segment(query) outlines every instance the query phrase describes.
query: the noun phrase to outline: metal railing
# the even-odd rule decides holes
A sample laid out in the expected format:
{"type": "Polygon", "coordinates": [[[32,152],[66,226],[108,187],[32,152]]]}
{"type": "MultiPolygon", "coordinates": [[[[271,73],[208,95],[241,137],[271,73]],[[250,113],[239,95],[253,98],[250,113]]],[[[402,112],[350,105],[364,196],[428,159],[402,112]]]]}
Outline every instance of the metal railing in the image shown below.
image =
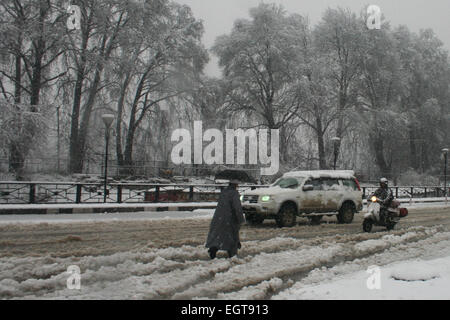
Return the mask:
{"type": "MultiPolygon", "coordinates": [[[[395,198],[418,198],[439,197],[445,197],[445,191],[443,186],[395,186],[389,187],[393,192],[395,198]]],[[[377,189],[379,187],[361,187],[363,194],[363,198],[365,198],[377,189]]],[[[450,186],[447,191],[447,196],[450,191],[450,186]]]]}
{"type": "MultiPolygon", "coordinates": [[[[68,204],[91,203],[103,203],[104,189],[103,182],[92,183],[70,182],[38,182],[2,181],[0,185],[0,204],[68,204]]],[[[107,186],[106,203],[138,203],[147,202],[151,203],[178,202],[200,202],[217,201],[221,191],[227,184],[157,184],[135,183],[109,183],[107,186]]],[[[443,187],[437,186],[393,186],[392,188],[395,198],[416,198],[439,197],[445,196],[443,187]]],[[[265,188],[269,185],[239,185],[239,193],[250,189],[265,188]]],[[[361,187],[364,199],[378,187],[361,187]]],[[[450,192],[450,187],[446,193],[450,192]]]]}
{"type": "MultiPolygon", "coordinates": [[[[17,182],[0,182],[0,204],[55,204],[104,203],[104,183],[52,182],[17,182]]],[[[124,184],[120,183],[107,183],[106,200],[107,203],[134,203],[151,202],[155,203],[168,202],[200,202],[217,201],[219,195],[222,189],[226,187],[226,184],[160,184],[128,183],[124,184]]],[[[266,185],[241,185],[238,192],[242,192],[251,189],[267,187],[266,185]]]]}

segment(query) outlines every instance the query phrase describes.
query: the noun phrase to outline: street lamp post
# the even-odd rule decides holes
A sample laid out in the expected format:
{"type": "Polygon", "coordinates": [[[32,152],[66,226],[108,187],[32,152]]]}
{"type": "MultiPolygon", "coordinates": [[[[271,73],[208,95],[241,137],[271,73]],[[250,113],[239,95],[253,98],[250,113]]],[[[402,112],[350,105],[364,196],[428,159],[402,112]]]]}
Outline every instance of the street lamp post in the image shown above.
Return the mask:
{"type": "Polygon", "coordinates": [[[447,167],[448,155],[449,149],[447,148],[442,149],[442,150],[444,157],[444,188],[445,202],[447,205],[448,201],[448,194],[447,189],[448,191],[447,180],[447,167]]]}
{"type": "Polygon", "coordinates": [[[105,125],[105,156],[104,177],[104,195],[103,193],[104,199],[103,198],[105,204],[106,203],[107,193],[107,167],[108,163],[109,135],[109,130],[113,121],[114,121],[115,116],[112,114],[102,114],[102,119],[105,125]]]}
{"type": "Polygon", "coordinates": [[[57,111],[57,171],[59,175],[60,173],[60,105],[59,105],[56,107],[57,111]]]}
{"type": "Polygon", "coordinates": [[[334,162],[333,169],[336,170],[336,165],[338,153],[338,145],[341,139],[338,137],[334,137],[330,139],[333,141],[334,149],[334,162]]]}

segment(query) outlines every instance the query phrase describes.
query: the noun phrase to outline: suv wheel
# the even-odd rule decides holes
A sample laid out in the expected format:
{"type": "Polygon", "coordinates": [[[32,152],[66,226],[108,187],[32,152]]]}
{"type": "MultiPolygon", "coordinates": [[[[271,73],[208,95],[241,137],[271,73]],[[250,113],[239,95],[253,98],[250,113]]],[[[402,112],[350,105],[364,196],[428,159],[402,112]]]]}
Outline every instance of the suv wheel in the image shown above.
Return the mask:
{"type": "Polygon", "coordinates": [[[321,215],[317,215],[315,216],[309,217],[311,224],[316,225],[320,224],[320,222],[323,216],[321,215]]]}
{"type": "Polygon", "coordinates": [[[279,227],[291,227],[295,225],[296,219],[296,207],[292,204],[285,204],[280,210],[276,219],[276,222],[279,227]]]}
{"type": "Polygon", "coordinates": [[[354,217],[355,209],[354,205],[347,202],[343,204],[339,211],[339,213],[337,216],[338,222],[340,223],[344,223],[348,224],[352,222],[354,217]]]}
{"type": "Polygon", "coordinates": [[[263,223],[264,219],[262,216],[255,214],[249,214],[251,215],[246,215],[246,221],[251,225],[256,226],[254,225],[259,225],[263,223]]]}
{"type": "Polygon", "coordinates": [[[395,222],[388,222],[386,226],[386,227],[388,231],[393,230],[396,224],[395,222]]]}

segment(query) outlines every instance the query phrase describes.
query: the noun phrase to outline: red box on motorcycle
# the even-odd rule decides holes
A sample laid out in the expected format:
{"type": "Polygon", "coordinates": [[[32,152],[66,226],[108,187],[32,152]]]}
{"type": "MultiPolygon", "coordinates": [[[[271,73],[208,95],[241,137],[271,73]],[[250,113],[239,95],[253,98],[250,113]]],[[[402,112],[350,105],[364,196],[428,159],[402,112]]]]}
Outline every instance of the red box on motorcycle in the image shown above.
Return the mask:
{"type": "Polygon", "coordinates": [[[399,216],[402,217],[406,217],[408,215],[408,211],[407,208],[400,208],[399,212],[399,216]]]}

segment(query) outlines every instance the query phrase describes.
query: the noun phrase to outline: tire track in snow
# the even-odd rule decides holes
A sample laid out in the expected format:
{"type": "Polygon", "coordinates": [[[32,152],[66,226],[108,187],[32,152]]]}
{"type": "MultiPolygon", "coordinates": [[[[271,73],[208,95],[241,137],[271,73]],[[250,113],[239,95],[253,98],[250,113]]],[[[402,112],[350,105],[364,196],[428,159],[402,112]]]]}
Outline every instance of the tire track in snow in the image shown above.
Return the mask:
{"type": "Polygon", "coordinates": [[[429,238],[410,243],[406,243],[395,246],[383,252],[377,253],[361,259],[357,259],[338,264],[329,268],[324,267],[313,270],[304,278],[290,287],[272,293],[266,298],[281,299],[291,299],[292,293],[307,286],[313,286],[320,283],[329,282],[336,280],[343,276],[366,270],[369,266],[376,265],[380,267],[383,273],[383,267],[392,263],[420,258],[422,260],[432,259],[446,255],[450,255],[450,232],[444,232],[435,234],[429,238]]]}
{"type": "MultiPolygon", "coordinates": [[[[421,230],[407,231],[402,235],[384,235],[379,239],[374,239],[353,243],[346,242],[338,243],[326,243],[316,247],[295,249],[272,253],[262,253],[252,257],[247,257],[247,262],[234,266],[225,272],[216,274],[213,280],[194,286],[183,292],[179,292],[173,296],[174,299],[213,298],[224,297],[224,294],[241,290],[247,287],[260,285],[265,282],[280,278],[283,282],[292,283],[297,281],[316,268],[323,266],[329,267],[349,260],[360,259],[386,250],[400,244],[414,242],[427,238],[436,233],[438,228],[421,230]]],[[[269,285],[267,291],[274,291],[274,288],[269,285]]]]}
{"type": "MultiPolygon", "coordinates": [[[[168,278],[178,279],[177,274],[195,274],[200,271],[201,277],[190,277],[191,281],[185,282],[172,281],[170,287],[185,290],[192,285],[198,285],[203,282],[210,281],[218,271],[213,265],[211,270],[207,270],[210,263],[206,250],[203,246],[185,246],[180,248],[170,248],[143,250],[135,252],[129,252],[119,253],[108,256],[88,256],[75,259],[67,258],[54,258],[50,257],[7,259],[6,263],[0,264],[0,279],[9,279],[5,282],[0,282],[0,297],[9,297],[13,291],[19,296],[23,297],[31,293],[37,296],[42,296],[48,291],[62,291],[68,276],[65,272],[68,266],[72,264],[78,265],[82,271],[83,286],[92,286],[99,282],[110,287],[130,277],[157,277],[160,282],[150,281],[154,284],[150,288],[160,285],[168,278]],[[7,289],[2,290],[2,285],[8,284],[7,289]],[[18,290],[11,290],[12,286],[18,290]]],[[[384,235],[379,234],[345,235],[312,239],[276,238],[263,241],[251,241],[244,243],[244,249],[240,254],[241,258],[235,259],[225,267],[221,267],[220,272],[226,272],[229,268],[247,262],[255,256],[262,254],[269,254],[289,250],[302,248],[311,250],[321,243],[323,248],[329,245],[334,241],[342,243],[364,239],[375,239],[384,235]]],[[[163,296],[168,296],[171,291],[166,290],[162,287],[153,292],[159,293],[166,292],[163,296]]],[[[147,298],[156,298],[151,295],[143,295],[147,298]]],[[[406,231],[395,231],[400,234],[406,231]]]]}
{"type": "MultiPolygon", "coordinates": [[[[203,246],[186,246],[179,248],[152,249],[142,252],[131,252],[119,253],[108,256],[84,257],[73,260],[66,258],[53,258],[49,257],[32,259],[32,263],[25,258],[11,259],[4,265],[0,265],[0,279],[5,278],[10,280],[8,287],[14,286],[20,289],[15,292],[23,292],[18,296],[25,296],[31,292],[40,297],[51,289],[64,288],[67,277],[65,271],[68,265],[77,264],[82,271],[83,285],[88,286],[94,285],[99,282],[107,285],[120,282],[130,277],[150,277],[156,274],[159,282],[150,281],[154,284],[150,288],[161,284],[164,278],[181,278],[173,275],[200,272],[200,277],[191,277],[189,282],[180,284],[176,281],[169,287],[178,288],[184,290],[193,285],[199,286],[215,277],[217,270],[213,268],[208,271],[209,259],[203,246]]],[[[375,240],[385,236],[386,232],[372,234],[338,235],[331,237],[305,239],[283,238],[276,238],[263,241],[249,241],[244,243],[244,248],[240,254],[240,258],[232,259],[233,263],[227,264],[226,268],[219,269],[222,274],[231,268],[241,264],[247,264],[258,255],[282,253],[291,250],[314,250],[319,246],[323,249],[333,245],[354,242],[375,240]]],[[[398,230],[394,234],[401,235],[411,231],[410,230],[398,230]]],[[[166,292],[165,296],[169,295],[163,287],[153,292],[166,292]]],[[[411,230],[423,231],[427,228],[416,227],[411,230]]],[[[290,276],[291,272],[278,274],[280,276],[290,276]]],[[[145,295],[146,298],[156,298],[151,295],[145,295]]],[[[267,280],[263,278],[257,281],[263,282],[267,280]]],[[[0,289],[0,297],[5,296],[0,289]]]]}
{"type": "MultiPolygon", "coordinates": [[[[106,298],[111,295],[123,298],[177,298],[186,293],[188,298],[199,297],[188,293],[191,288],[200,289],[209,283],[214,285],[215,278],[240,271],[245,272],[244,264],[250,267],[258,260],[265,261],[270,265],[277,258],[276,254],[319,248],[325,249],[340,245],[346,247],[365,242],[366,247],[358,247],[361,252],[367,251],[368,259],[394,247],[402,247],[401,243],[393,244],[389,247],[383,247],[383,241],[375,242],[390,234],[398,238],[409,232],[424,233],[434,229],[429,227],[405,227],[417,223],[430,226],[438,222],[448,227],[450,220],[448,215],[429,212],[425,214],[411,214],[398,225],[403,228],[389,232],[361,233],[361,217],[356,216],[353,224],[347,226],[328,222],[316,227],[300,223],[293,228],[276,228],[270,223],[266,223],[260,228],[244,226],[242,230],[243,246],[238,258],[210,261],[203,245],[209,223],[207,219],[200,221],[152,221],[142,225],[138,222],[87,223],[63,226],[56,225],[58,237],[76,234],[86,227],[89,231],[85,233],[97,237],[67,244],[54,241],[55,246],[48,248],[39,244],[26,250],[18,257],[0,258],[0,298],[25,297],[43,297],[47,298],[67,296],[72,299],[93,297],[98,294],[106,298]],[[67,265],[80,263],[86,275],[83,279],[87,292],[78,293],[64,289],[68,275],[65,271],[67,265]],[[125,286],[132,282],[135,288],[128,291],[113,289],[125,286]],[[261,255],[267,255],[266,260],[257,257],[261,255]],[[146,232],[147,226],[151,226],[151,233],[146,232]],[[42,251],[34,252],[40,245],[42,251]],[[42,252],[52,255],[42,257],[42,252]],[[177,280],[168,281],[172,275],[177,280]],[[161,233],[156,233],[162,225],[161,233]],[[177,289],[166,289],[171,286],[177,289]]],[[[311,266],[303,270],[271,275],[269,271],[266,276],[248,283],[236,284],[228,290],[213,291],[206,297],[217,298],[244,295],[267,298],[291,286],[295,279],[303,279],[309,275],[311,266]]],[[[15,233],[11,240],[3,237],[0,242],[28,238],[30,231],[39,233],[38,238],[42,241],[56,238],[50,234],[46,239],[45,232],[54,226],[10,226],[8,230],[15,233]]],[[[344,262],[353,261],[351,255],[340,262],[325,259],[318,267],[332,268],[344,262]]],[[[0,246],[0,255],[10,249],[0,246]]],[[[415,243],[412,238],[404,244],[415,243]]]]}

